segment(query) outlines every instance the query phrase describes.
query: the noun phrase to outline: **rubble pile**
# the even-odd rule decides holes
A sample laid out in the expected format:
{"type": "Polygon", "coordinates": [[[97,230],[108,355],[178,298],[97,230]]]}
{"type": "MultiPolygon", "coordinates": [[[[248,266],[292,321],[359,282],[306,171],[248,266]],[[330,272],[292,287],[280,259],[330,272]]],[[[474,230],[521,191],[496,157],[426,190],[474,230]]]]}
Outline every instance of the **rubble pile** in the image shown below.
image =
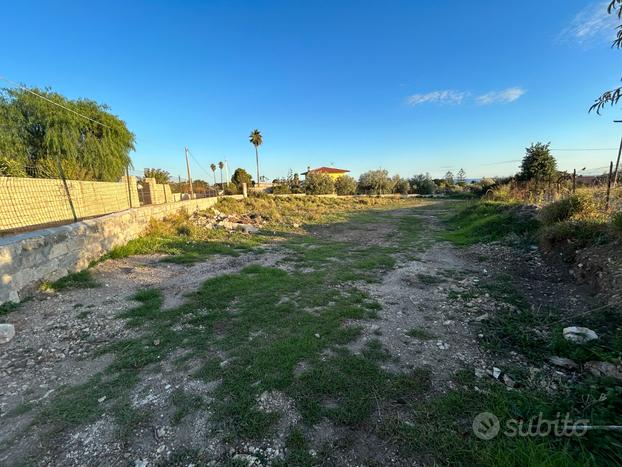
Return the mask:
{"type": "Polygon", "coordinates": [[[267,222],[260,214],[256,213],[234,214],[226,214],[216,209],[210,209],[209,211],[197,212],[191,215],[190,220],[200,227],[210,229],[225,229],[229,231],[240,231],[244,233],[251,234],[257,233],[261,227],[267,222]]]}

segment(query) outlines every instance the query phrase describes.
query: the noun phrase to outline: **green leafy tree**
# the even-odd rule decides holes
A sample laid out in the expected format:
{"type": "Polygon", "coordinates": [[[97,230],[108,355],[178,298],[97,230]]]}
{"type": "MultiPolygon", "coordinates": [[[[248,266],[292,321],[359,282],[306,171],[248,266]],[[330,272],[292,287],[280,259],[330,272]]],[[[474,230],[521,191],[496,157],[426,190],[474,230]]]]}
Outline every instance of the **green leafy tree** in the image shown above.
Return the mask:
{"type": "MultiPolygon", "coordinates": [[[[590,112],[594,110],[599,114],[602,109],[607,105],[616,105],[622,96],[622,87],[618,87],[616,88],[605,92],[595,100],[589,110],[590,112]]],[[[618,20],[622,19],[622,0],[610,0],[610,1],[607,7],[607,14],[617,14],[618,20]]],[[[616,27],[617,31],[616,36],[612,43],[612,47],[618,49],[622,48],[622,23],[616,27]]]]}
{"type": "MultiPolygon", "coordinates": [[[[43,90],[35,88],[29,90],[25,89],[3,89],[0,93],[0,155],[2,159],[16,161],[30,176],[38,176],[55,166],[49,162],[62,160],[62,167],[71,167],[85,179],[108,181],[116,181],[124,174],[127,167],[131,166],[130,151],[134,150],[134,136],[127,128],[123,121],[110,113],[108,107],[91,100],[83,99],[71,100],[48,89],[43,90]]],[[[59,176],[57,170],[53,176],[59,176]]]]}
{"type": "Polygon", "coordinates": [[[436,190],[437,186],[431,178],[429,173],[424,174],[419,174],[412,177],[410,181],[413,191],[418,194],[425,195],[429,195],[433,194],[436,190]]]}
{"type": "Polygon", "coordinates": [[[166,184],[170,183],[170,173],[165,170],[161,169],[153,168],[145,168],[144,171],[144,178],[154,178],[158,184],[166,184]]]}
{"type": "Polygon", "coordinates": [[[376,195],[380,194],[391,193],[393,188],[394,183],[390,178],[387,170],[373,170],[361,174],[359,178],[358,189],[363,193],[376,195]]]}
{"type": "Polygon", "coordinates": [[[252,181],[251,175],[242,168],[237,168],[234,172],[233,176],[232,176],[231,180],[237,187],[238,191],[242,191],[242,183],[246,183],[249,188],[252,181]]]}
{"type": "Polygon", "coordinates": [[[255,128],[251,133],[248,140],[252,143],[255,148],[256,156],[257,180],[258,184],[262,180],[260,176],[259,165],[258,147],[263,144],[263,138],[259,130],[255,128]]]}
{"type": "Polygon", "coordinates": [[[393,193],[400,194],[408,194],[411,188],[409,182],[405,179],[399,176],[400,175],[395,175],[392,180],[393,180],[393,190],[392,188],[393,193]]]}
{"type": "Polygon", "coordinates": [[[357,183],[355,179],[350,176],[344,175],[337,178],[334,183],[335,189],[336,194],[341,195],[352,195],[356,193],[357,187],[357,183]]]}
{"type": "Polygon", "coordinates": [[[306,174],[305,183],[305,193],[313,195],[330,194],[334,193],[335,189],[334,181],[328,174],[317,172],[310,172],[306,174]]]}
{"type": "Polygon", "coordinates": [[[526,154],[522,160],[520,178],[524,180],[534,180],[537,182],[548,179],[554,175],[556,171],[556,161],[550,152],[550,143],[535,143],[526,149],[526,154]]]}
{"type": "Polygon", "coordinates": [[[463,168],[459,168],[461,169],[458,171],[456,180],[459,185],[463,186],[466,182],[466,173],[463,168]]]}
{"type": "Polygon", "coordinates": [[[448,171],[445,175],[444,178],[446,185],[451,186],[455,185],[454,184],[454,175],[452,171],[448,171]]]}

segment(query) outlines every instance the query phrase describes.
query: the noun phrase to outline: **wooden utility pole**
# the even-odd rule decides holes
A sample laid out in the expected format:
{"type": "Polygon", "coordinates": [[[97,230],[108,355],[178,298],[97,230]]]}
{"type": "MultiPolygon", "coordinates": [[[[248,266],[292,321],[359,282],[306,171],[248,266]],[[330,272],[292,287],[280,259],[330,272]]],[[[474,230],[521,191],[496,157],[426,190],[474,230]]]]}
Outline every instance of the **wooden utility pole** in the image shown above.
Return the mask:
{"type": "Polygon", "coordinates": [[[606,199],[606,211],[610,210],[609,209],[610,197],[612,181],[613,169],[613,161],[611,161],[610,164],[609,174],[608,181],[606,199]]]}
{"type": "MultiPolygon", "coordinates": [[[[622,154],[622,137],[621,139],[618,153],[615,167],[613,184],[613,188],[615,188],[617,180],[619,166],[621,154],[622,154]]],[[[614,123],[622,123],[622,120],[614,120],[614,123]]]]}
{"type": "Polygon", "coordinates": [[[188,155],[188,149],[189,148],[185,147],[185,157],[187,169],[187,173],[189,185],[190,199],[194,198],[193,186],[190,169],[188,155]]]}
{"type": "Polygon", "coordinates": [[[619,149],[616,162],[615,168],[613,174],[613,181],[612,185],[615,190],[617,179],[619,166],[621,153],[622,153],[622,137],[621,139],[619,149]]]}
{"type": "Polygon", "coordinates": [[[572,193],[575,194],[576,190],[576,169],[573,169],[572,182],[572,193]]]}

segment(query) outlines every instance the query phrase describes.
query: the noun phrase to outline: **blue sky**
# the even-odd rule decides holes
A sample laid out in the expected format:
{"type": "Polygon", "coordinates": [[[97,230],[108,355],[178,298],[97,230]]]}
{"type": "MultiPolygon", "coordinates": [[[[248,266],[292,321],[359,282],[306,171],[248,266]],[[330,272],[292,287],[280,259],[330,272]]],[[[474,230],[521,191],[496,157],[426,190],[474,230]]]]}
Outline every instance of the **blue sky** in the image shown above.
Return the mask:
{"type": "MultiPolygon", "coordinates": [[[[254,153],[247,136],[254,127],[262,131],[265,143],[260,149],[262,172],[271,178],[305,170],[307,166],[333,165],[351,170],[355,176],[366,170],[381,167],[405,177],[427,171],[436,176],[464,167],[469,177],[504,175],[515,172],[519,161],[530,142],[550,141],[553,148],[616,148],[622,131],[622,124],[611,123],[621,112],[608,108],[601,117],[586,112],[593,99],[619,82],[622,52],[609,48],[616,22],[607,15],[603,1],[532,0],[510,3],[492,0],[431,2],[398,0],[370,1],[252,1],[214,0],[204,1],[11,2],[2,6],[3,26],[0,32],[0,75],[31,86],[48,86],[70,97],[88,97],[109,105],[136,135],[135,168],[162,167],[174,174],[184,174],[183,149],[186,144],[202,167],[227,158],[232,169],[241,165],[254,175],[254,153]]],[[[616,156],[616,149],[603,151],[555,151],[561,169],[604,167],[616,156]]],[[[194,178],[205,178],[205,173],[192,161],[194,178]]]]}

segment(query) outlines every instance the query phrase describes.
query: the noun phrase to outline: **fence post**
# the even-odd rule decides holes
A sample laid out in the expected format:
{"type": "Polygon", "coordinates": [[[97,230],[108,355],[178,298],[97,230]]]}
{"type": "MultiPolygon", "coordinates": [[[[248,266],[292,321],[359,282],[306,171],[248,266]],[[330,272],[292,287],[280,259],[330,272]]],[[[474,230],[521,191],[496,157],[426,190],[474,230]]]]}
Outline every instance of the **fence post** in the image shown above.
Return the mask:
{"type": "Polygon", "coordinates": [[[573,170],[572,183],[572,193],[575,194],[576,190],[576,169],[573,170]]]}
{"type": "Polygon", "coordinates": [[[607,189],[606,202],[606,211],[608,211],[609,210],[610,196],[612,180],[613,164],[612,160],[610,163],[610,167],[608,181],[607,189]]]}
{"type": "Polygon", "coordinates": [[[132,205],[132,196],[130,180],[129,175],[129,171],[127,167],[126,168],[126,177],[128,196],[130,210],[133,206],[132,205]]]}
{"type": "Polygon", "coordinates": [[[63,184],[68,200],[71,210],[73,216],[74,222],[77,222],[78,220],[73,202],[71,196],[70,192],[62,166],[61,161],[59,156],[57,155],[56,160],[57,158],[57,163],[59,174],[62,180],[63,184]]]}

